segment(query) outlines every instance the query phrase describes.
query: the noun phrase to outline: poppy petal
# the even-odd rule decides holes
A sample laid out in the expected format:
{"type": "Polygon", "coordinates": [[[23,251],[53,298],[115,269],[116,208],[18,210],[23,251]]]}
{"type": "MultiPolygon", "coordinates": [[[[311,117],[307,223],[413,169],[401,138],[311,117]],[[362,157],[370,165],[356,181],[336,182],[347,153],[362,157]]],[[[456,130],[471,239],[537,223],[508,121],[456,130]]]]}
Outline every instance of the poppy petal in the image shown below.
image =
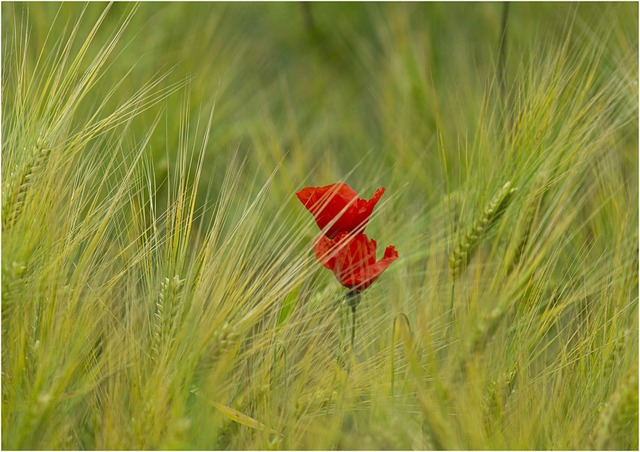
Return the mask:
{"type": "Polygon", "coordinates": [[[366,226],[375,206],[384,192],[384,188],[377,189],[370,201],[360,199],[355,191],[347,183],[337,183],[321,187],[306,187],[295,194],[298,198],[314,217],[317,224],[329,238],[334,238],[339,232],[348,232],[352,233],[361,232],[366,226]]]}
{"type": "Polygon", "coordinates": [[[382,259],[376,262],[376,241],[368,238],[365,234],[350,235],[342,232],[336,239],[331,240],[324,237],[319,239],[314,247],[316,255],[326,268],[331,269],[340,283],[346,287],[358,290],[363,290],[373,283],[392,262],[398,258],[398,254],[393,245],[387,247],[382,259]]]}
{"type": "Polygon", "coordinates": [[[382,259],[374,264],[366,267],[361,267],[354,269],[354,271],[349,274],[345,274],[341,282],[342,285],[349,288],[359,290],[363,290],[370,286],[391,264],[398,257],[396,251],[395,255],[382,259]]]}
{"type": "Polygon", "coordinates": [[[367,201],[365,200],[359,200],[358,211],[355,216],[354,223],[351,227],[354,232],[356,228],[360,228],[364,230],[373,211],[376,205],[384,193],[386,188],[382,187],[375,191],[371,199],[367,201]]]}
{"type": "Polygon", "coordinates": [[[335,265],[336,254],[338,249],[336,245],[336,241],[328,238],[324,235],[320,235],[314,244],[314,250],[317,258],[325,267],[329,269],[333,269],[335,265]]]}

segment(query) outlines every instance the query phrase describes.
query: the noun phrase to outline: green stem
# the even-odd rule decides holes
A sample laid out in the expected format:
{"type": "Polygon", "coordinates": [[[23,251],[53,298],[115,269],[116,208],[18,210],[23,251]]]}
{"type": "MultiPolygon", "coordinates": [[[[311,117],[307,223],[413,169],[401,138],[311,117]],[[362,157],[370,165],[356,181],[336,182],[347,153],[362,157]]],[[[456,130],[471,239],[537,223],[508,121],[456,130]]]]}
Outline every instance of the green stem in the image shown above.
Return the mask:
{"type": "Polygon", "coordinates": [[[390,391],[392,399],[392,403],[395,399],[394,394],[395,372],[395,360],[396,338],[396,334],[397,322],[398,316],[396,315],[393,322],[392,336],[391,349],[391,364],[390,362],[391,378],[390,391]]]}
{"type": "Polygon", "coordinates": [[[345,345],[346,327],[345,316],[348,315],[342,303],[341,302],[339,306],[340,316],[340,323],[339,340],[338,361],[340,366],[344,366],[344,352],[345,348],[344,343],[345,345]]]}
{"type": "Polygon", "coordinates": [[[353,353],[355,339],[356,321],[356,312],[357,306],[360,301],[360,291],[350,290],[346,295],[347,305],[351,308],[352,314],[352,320],[351,343],[351,349],[353,353]]]}

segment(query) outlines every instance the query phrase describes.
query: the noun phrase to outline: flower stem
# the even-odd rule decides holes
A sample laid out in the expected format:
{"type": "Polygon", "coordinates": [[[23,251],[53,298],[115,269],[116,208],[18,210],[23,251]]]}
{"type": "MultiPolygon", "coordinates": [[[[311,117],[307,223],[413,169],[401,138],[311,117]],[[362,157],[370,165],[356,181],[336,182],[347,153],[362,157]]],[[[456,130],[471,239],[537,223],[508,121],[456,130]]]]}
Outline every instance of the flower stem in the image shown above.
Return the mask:
{"type": "Polygon", "coordinates": [[[360,291],[350,290],[346,295],[347,305],[351,308],[352,314],[352,320],[351,343],[351,349],[353,353],[355,339],[356,321],[356,312],[357,306],[360,301],[360,291]]]}
{"type": "Polygon", "coordinates": [[[341,302],[339,306],[340,320],[339,340],[338,361],[341,367],[345,365],[345,361],[344,357],[346,348],[345,346],[346,340],[346,333],[347,325],[346,316],[348,316],[347,310],[341,302]]]}

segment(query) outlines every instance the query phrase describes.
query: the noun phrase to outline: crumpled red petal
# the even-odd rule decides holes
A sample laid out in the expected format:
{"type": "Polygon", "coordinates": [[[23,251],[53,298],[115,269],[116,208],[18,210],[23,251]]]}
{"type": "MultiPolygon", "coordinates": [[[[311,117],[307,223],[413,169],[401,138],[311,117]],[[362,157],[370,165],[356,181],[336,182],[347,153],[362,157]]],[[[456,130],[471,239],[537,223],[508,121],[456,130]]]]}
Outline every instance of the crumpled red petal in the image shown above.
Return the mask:
{"type": "Polygon", "coordinates": [[[360,199],[357,194],[347,183],[337,183],[321,187],[307,187],[296,193],[297,197],[312,214],[317,224],[329,238],[334,238],[339,232],[348,232],[353,233],[362,232],[366,226],[375,206],[385,191],[384,187],[377,189],[370,200],[360,199]]]}
{"type": "Polygon", "coordinates": [[[357,290],[363,290],[372,284],[386,269],[392,262],[398,258],[398,253],[393,246],[386,247],[382,260],[376,261],[376,241],[368,238],[364,233],[354,235],[342,232],[332,240],[322,235],[313,246],[317,257],[325,267],[331,269],[340,283],[346,287],[357,290]]]}

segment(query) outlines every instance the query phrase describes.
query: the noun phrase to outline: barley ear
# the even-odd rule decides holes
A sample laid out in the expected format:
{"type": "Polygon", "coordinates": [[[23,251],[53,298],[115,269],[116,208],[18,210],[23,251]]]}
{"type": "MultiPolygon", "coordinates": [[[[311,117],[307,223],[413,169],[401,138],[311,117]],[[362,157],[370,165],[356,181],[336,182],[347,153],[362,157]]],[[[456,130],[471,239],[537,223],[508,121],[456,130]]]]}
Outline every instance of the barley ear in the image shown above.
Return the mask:
{"type": "Polygon", "coordinates": [[[179,296],[185,281],[176,275],[172,278],[166,277],[161,284],[158,298],[156,302],[153,320],[152,343],[152,358],[154,361],[158,359],[163,344],[171,341],[175,320],[180,312],[179,296]]]}
{"type": "Polygon", "coordinates": [[[460,243],[455,248],[449,260],[451,272],[454,278],[460,275],[471,258],[480,241],[487,231],[494,225],[504,212],[512,196],[517,189],[511,187],[511,182],[507,182],[493,198],[483,211],[482,216],[475,221],[472,226],[467,232],[460,243]]]}
{"type": "Polygon", "coordinates": [[[484,422],[487,432],[491,432],[496,421],[501,424],[504,416],[504,410],[507,399],[515,392],[514,389],[517,375],[517,371],[514,367],[514,370],[502,373],[496,380],[489,381],[485,389],[483,400],[484,405],[483,410],[484,422]]]}
{"type": "Polygon", "coordinates": [[[45,165],[51,150],[40,140],[38,140],[35,151],[31,157],[20,171],[9,176],[9,180],[3,193],[2,226],[4,232],[8,231],[16,222],[23,210],[25,201],[28,193],[34,181],[41,172],[45,165]]]}
{"type": "MultiPolygon", "coordinates": [[[[630,449],[630,445],[623,442],[629,438],[629,430],[633,425],[638,426],[638,367],[637,362],[630,372],[619,385],[606,403],[601,411],[594,433],[595,439],[595,449],[630,449]]],[[[637,435],[636,437],[635,447],[637,447],[637,435]]]]}
{"type": "Polygon", "coordinates": [[[522,221],[519,225],[515,232],[514,239],[518,239],[517,244],[508,258],[507,273],[510,274],[519,265],[524,254],[524,252],[529,242],[530,235],[533,225],[537,210],[537,206],[539,206],[539,199],[537,198],[527,206],[525,213],[522,217],[522,221]]]}
{"type": "Polygon", "coordinates": [[[3,265],[2,270],[2,320],[7,321],[12,313],[16,305],[16,297],[22,290],[23,279],[26,271],[26,266],[21,262],[14,261],[9,265],[3,265]]]}
{"type": "Polygon", "coordinates": [[[476,322],[474,327],[471,331],[466,346],[457,363],[454,374],[456,378],[465,374],[470,360],[473,356],[484,350],[502,322],[504,318],[513,305],[506,299],[498,304],[491,312],[479,318],[476,322]]]}
{"type": "Polygon", "coordinates": [[[237,342],[240,336],[234,327],[230,323],[226,322],[216,330],[208,341],[205,348],[205,352],[198,366],[198,374],[202,376],[214,369],[217,361],[225,353],[237,342]]]}
{"type": "Polygon", "coordinates": [[[507,260],[509,263],[507,266],[507,274],[513,272],[522,260],[526,248],[528,244],[533,226],[540,209],[544,194],[547,192],[548,188],[545,184],[547,179],[544,173],[538,180],[536,187],[521,217],[514,234],[514,242],[516,245],[507,251],[507,260]]]}

